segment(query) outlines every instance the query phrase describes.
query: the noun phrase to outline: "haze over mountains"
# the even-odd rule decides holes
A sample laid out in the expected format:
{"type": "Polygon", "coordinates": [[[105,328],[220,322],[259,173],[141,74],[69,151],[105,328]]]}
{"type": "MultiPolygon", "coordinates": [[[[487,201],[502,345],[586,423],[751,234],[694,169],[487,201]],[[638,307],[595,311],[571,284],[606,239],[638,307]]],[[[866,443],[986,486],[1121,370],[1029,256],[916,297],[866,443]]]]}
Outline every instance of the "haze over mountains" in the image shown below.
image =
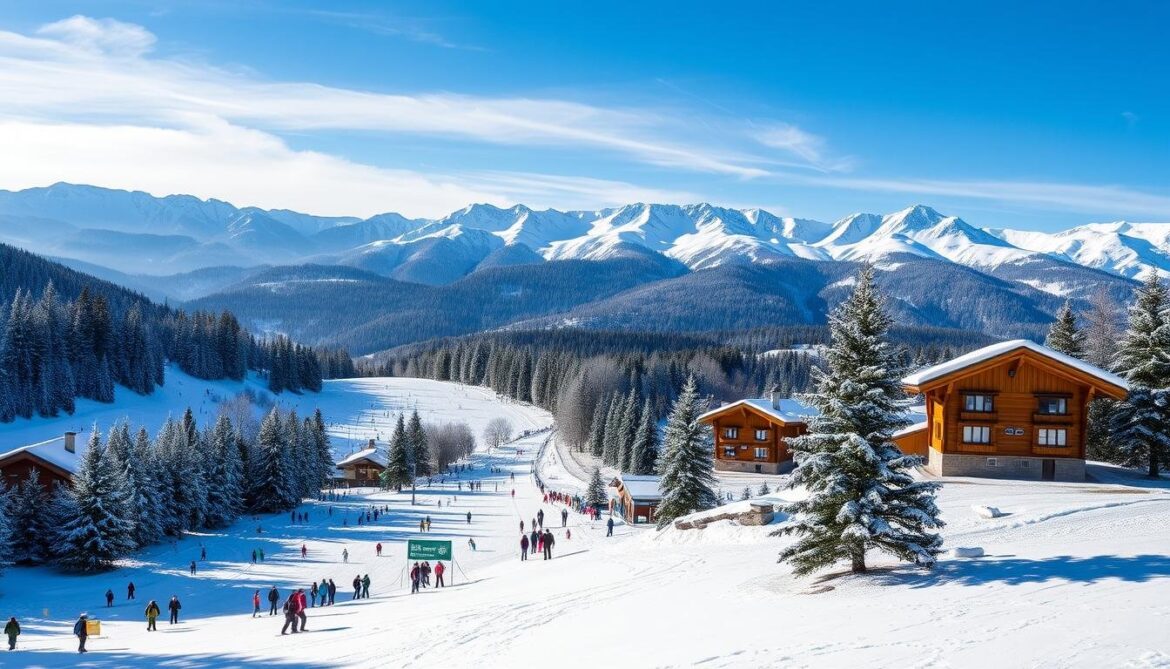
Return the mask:
{"type": "Polygon", "coordinates": [[[362,353],[422,339],[503,327],[586,327],[660,331],[730,329],[767,325],[821,323],[861,261],[876,263],[899,319],[908,324],[974,330],[997,336],[1035,336],[1064,299],[1082,300],[1103,289],[1121,306],[1128,297],[1135,277],[1151,269],[1170,274],[1170,223],[1093,223],[1054,234],[980,227],[919,204],[887,215],[857,213],[833,223],[779,216],[760,209],[739,210],[710,205],[634,204],[594,211],[537,211],[521,205],[505,209],[475,204],[437,220],[409,219],[390,212],[366,219],[315,216],[282,210],[264,210],[182,195],[164,196],[58,183],[18,192],[0,191],[0,240],[58,259],[75,268],[159,298],[230,309],[256,330],[285,332],[306,342],[343,343],[362,353]]]}

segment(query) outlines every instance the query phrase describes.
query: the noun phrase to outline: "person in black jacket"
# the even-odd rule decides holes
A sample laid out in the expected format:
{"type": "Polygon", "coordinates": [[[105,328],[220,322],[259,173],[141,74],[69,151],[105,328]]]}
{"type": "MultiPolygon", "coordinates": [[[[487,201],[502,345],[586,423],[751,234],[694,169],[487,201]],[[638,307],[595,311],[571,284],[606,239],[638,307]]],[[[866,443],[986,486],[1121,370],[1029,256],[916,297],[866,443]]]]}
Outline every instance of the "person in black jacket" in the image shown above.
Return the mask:
{"type": "Polygon", "coordinates": [[[87,614],[82,613],[75,623],[73,630],[74,635],[78,637],[79,641],[79,646],[78,653],[87,653],[85,646],[88,634],[87,623],[87,614]]]}
{"type": "Polygon", "coordinates": [[[543,538],[543,549],[544,559],[548,560],[552,559],[552,548],[555,541],[550,529],[545,531],[543,538]]]}
{"type": "Polygon", "coordinates": [[[520,539],[521,555],[521,560],[526,561],[528,556],[529,542],[527,535],[522,534],[520,539]]]}
{"type": "Polygon", "coordinates": [[[13,615],[5,625],[4,632],[8,637],[9,651],[14,650],[16,646],[17,637],[20,635],[21,631],[19,624],[16,618],[13,615]]]}
{"type": "Polygon", "coordinates": [[[278,603],[280,599],[280,593],[274,585],[268,593],[267,598],[270,604],[270,610],[269,615],[276,615],[278,610],[278,603]]]}
{"type": "Polygon", "coordinates": [[[181,608],[181,604],[177,596],[172,596],[172,597],[168,604],[168,609],[170,613],[170,624],[178,624],[179,612],[181,608]]]}

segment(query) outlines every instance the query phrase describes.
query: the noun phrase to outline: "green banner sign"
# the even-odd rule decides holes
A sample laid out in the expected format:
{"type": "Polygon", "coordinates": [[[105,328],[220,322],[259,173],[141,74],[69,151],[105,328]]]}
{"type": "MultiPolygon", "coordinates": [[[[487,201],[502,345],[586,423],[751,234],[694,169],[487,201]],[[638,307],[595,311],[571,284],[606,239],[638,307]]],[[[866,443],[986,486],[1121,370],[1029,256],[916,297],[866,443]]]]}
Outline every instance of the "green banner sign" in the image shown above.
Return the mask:
{"type": "Polygon", "coordinates": [[[408,560],[452,560],[452,541],[426,540],[408,540],[408,560]]]}

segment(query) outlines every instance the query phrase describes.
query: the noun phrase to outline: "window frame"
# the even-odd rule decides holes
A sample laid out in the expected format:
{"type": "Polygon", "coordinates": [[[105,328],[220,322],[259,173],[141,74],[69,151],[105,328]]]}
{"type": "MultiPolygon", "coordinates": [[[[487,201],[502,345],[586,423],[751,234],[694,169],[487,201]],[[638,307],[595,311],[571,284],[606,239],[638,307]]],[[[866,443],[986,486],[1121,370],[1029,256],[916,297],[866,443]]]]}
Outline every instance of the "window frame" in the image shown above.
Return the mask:
{"type": "Polygon", "coordinates": [[[767,447],[760,447],[758,446],[754,448],[754,459],[758,461],[765,461],[769,459],[769,453],[770,449],[767,447]]]}
{"type": "Polygon", "coordinates": [[[1042,447],[1051,448],[1066,448],[1068,445],[1068,429],[1060,427],[1037,427],[1037,445],[1042,447]],[[1055,443],[1046,443],[1055,438],[1055,443]]]}
{"type": "Polygon", "coordinates": [[[1066,416],[1070,415],[1068,397],[1059,395],[1045,395],[1041,394],[1036,396],[1037,402],[1036,414],[1046,416],[1066,416]],[[1062,411],[1052,412],[1046,410],[1049,402],[1056,402],[1058,407],[1062,411]]]}
{"type": "Polygon", "coordinates": [[[738,434],[739,434],[739,426],[724,426],[722,429],[724,439],[731,439],[735,440],[739,438],[738,434]]]}
{"type": "Polygon", "coordinates": [[[737,459],[737,448],[733,445],[725,445],[721,447],[723,449],[721,458],[725,459],[737,459]]]}
{"type": "Polygon", "coordinates": [[[995,403],[995,395],[983,392],[965,392],[963,395],[963,412],[968,413],[974,413],[989,414],[996,412],[995,403]]]}
{"type": "Polygon", "coordinates": [[[986,425],[963,425],[961,432],[962,443],[976,445],[991,445],[991,427],[986,425]],[[985,437],[985,440],[973,440],[975,436],[985,437]]]}
{"type": "Polygon", "coordinates": [[[771,430],[768,428],[755,428],[754,431],[755,440],[758,442],[765,442],[770,440],[770,436],[771,430]]]}

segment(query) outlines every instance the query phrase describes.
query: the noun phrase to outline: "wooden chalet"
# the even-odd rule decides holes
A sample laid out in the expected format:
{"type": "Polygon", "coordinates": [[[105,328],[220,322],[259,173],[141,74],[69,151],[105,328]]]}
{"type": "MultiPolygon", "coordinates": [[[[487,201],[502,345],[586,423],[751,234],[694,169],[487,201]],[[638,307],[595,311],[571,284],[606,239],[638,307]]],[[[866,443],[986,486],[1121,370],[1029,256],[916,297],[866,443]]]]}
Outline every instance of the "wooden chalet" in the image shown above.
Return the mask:
{"type": "Polygon", "coordinates": [[[808,418],[816,414],[816,410],[792,399],[780,398],[774,389],[769,399],[743,399],[701,414],[698,421],[711,425],[714,436],[714,466],[716,470],[776,474],[789,470],[792,466],[792,455],[785,442],[790,438],[806,433],[808,418]]]}
{"type": "Polygon", "coordinates": [[[76,432],[66,432],[63,436],[42,442],[16,448],[0,455],[0,482],[11,488],[25,480],[32,469],[38,469],[40,483],[50,490],[56,482],[70,486],[79,462],[76,446],[76,432]]]}
{"type": "Polygon", "coordinates": [[[1069,481],[1084,481],[1087,415],[1089,403],[1098,398],[1124,399],[1128,392],[1125,380],[1077,359],[1026,340],[1014,340],[995,344],[907,376],[903,381],[907,393],[926,397],[926,422],[903,431],[894,439],[906,452],[925,451],[928,472],[946,476],[979,476],[1069,481]]]}
{"type": "Polygon", "coordinates": [[[661,500],[660,477],[651,475],[635,475],[622,473],[608,485],[613,489],[610,499],[610,511],[618,513],[630,524],[649,523],[654,522],[656,510],[661,500]]]}
{"type": "Polygon", "coordinates": [[[387,455],[377,448],[375,441],[371,439],[367,448],[353,453],[346,457],[336,464],[337,474],[334,479],[338,485],[349,487],[375,487],[381,485],[380,475],[388,466],[387,455]]]}

